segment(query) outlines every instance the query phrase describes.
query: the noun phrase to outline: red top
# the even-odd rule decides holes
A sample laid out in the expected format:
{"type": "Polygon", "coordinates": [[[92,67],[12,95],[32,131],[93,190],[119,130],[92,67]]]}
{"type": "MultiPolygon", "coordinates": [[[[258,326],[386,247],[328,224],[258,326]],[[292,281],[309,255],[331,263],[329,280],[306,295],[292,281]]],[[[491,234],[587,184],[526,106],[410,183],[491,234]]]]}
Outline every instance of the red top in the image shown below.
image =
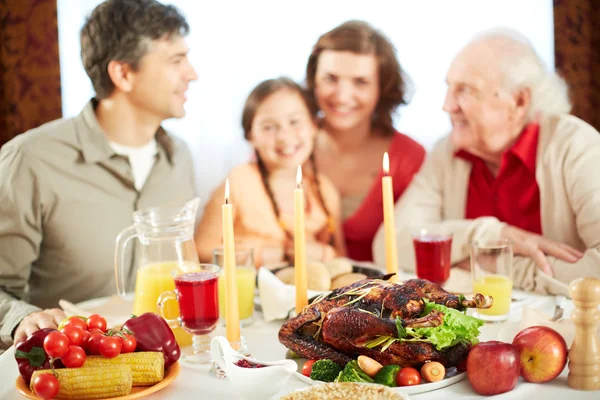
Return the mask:
{"type": "MultiPolygon", "coordinates": [[[[343,230],[349,258],[359,261],[373,261],[372,248],[372,243],[377,230],[383,222],[383,211],[382,184],[383,170],[381,170],[361,204],[355,212],[343,222],[343,230]]],[[[418,143],[406,135],[396,132],[388,150],[390,162],[390,172],[393,182],[394,201],[396,202],[405,190],[420,167],[425,157],[425,149],[418,143]]]]}
{"type": "Polygon", "coordinates": [[[469,182],[466,206],[466,219],[473,219],[484,216],[493,216],[506,223],[534,233],[541,234],[540,194],[535,175],[539,124],[532,123],[526,126],[513,146],[503,154],[498,174],[495,178],[483,161],[483,160],[463,150],[458,151],[455,155],[473,163],[469,182]]]}

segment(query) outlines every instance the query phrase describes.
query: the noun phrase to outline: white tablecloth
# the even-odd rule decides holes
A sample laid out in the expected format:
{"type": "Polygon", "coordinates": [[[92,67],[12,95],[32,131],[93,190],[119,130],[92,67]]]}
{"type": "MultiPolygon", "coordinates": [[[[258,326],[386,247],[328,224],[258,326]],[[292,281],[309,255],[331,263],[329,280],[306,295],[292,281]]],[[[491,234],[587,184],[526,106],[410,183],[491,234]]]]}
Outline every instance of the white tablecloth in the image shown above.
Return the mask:
{"type": "MultiPolygon", "coordinates": [[[[192,367],[181,362],[181,374],[166,388],[145,398],[150,399],[242,399],[241,394],[235,392],[228,381],[218,380],[208,375],[208,367],[192,367]]],[[[560,377],[551,382],[544,384],[531,384],[520,380],[513,391],[494,397],[494,399],[566,399],[570,400],[583,399],[600,399],[600,391],[592,392],[577,391],[569,388],[567,384],[568,367],[565,369],[560,377]]],[[[242,333],[246,338],[252,353],[257,359],[268,361],[283,359],[287,349],[276,339],[281,322],[264,322],[258,313],[255,323],[243,329],[242,333]]],[[[15,388],[15,381],[18,376],[18,371],[12,347],[0,356],[0,399],[15,400],[22,398],[15,388]]],[[[474,392],[467,379],[445,388],[425,393],[410,395],[413,400],[451,398],[478,399],[483,398],[474,392]]],[[[502,331],[515,326],[521,317],[518,309],[511,313],[511,319],[508,323],[494,324],[486,324],[482,329],[481,341],[497,339],[502,331]]],[[[528,305],[541,309],[551,314],[554,307],[554,298],[526,294],[516,292],[519,296],[526,297],[528,305]]],[[[284,391],[280,392],[276,397],[307,386],[292,376],[284,391]]],[[[225,334],[223,328],[216,328],[215,335],[225,334]]],[[[572,306],[567,300],[567,313],[572,306]]]]}

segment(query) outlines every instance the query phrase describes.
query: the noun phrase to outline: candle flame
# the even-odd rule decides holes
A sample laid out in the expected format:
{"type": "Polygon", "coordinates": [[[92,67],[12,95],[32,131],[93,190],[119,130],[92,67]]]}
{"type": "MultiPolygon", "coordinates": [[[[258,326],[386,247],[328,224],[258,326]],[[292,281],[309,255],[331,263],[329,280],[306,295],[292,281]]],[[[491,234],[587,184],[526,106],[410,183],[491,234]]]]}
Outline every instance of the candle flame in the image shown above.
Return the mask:
{"type": "Polygon", "coordinates": [[[226,181],[225,190],[225,204],[228,204],[229,202],[230,192],[229,185],[229,181],[227,177],[226,181]]]}
{"type": "Polygon", "coordinates": [[[390,170],[389,161],[389,157],[387,152],[385,152],[383,158],[383,170],[385,175],[389,175],[389,168],[390,170]]]}
{"type": "Polygon", "coordinates": [[[296,179],[297,187],[300,188],[302,180],[302,171],[301,166],[298,166],[297,170],[297,174],[296,179]]]}

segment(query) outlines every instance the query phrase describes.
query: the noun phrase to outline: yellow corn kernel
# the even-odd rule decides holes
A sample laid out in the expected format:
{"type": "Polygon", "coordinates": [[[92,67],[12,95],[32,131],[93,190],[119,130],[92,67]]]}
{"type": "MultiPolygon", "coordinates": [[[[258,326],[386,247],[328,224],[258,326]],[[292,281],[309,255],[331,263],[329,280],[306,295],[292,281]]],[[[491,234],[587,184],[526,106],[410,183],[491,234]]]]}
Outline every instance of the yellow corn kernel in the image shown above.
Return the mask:
{"type": "MultiPolygon", "coordinates": [[[[132,379],[131,368],[126,365],[116,365],[109,368],[71,368],[55,369],[60,385],[60,390],[57,398],[64,399],[97,399],[127,395],[131,392],[132,384],[132,379]]],[[[33,383],[37,375],[45,373],[52,373],[52,370],[36,370],[32,376],[30,388],[33,392],[33,383]]]]}
{"type": "Polygon", "coordinates": [[[164,377],[164,356],[162,352],[135,352],[131,353],[125,353],[109,359],[102,356],[87,356],[86,360],[82,368],[93,367],[101,367],[113,365],[128,365],[131,369],[133,386],[150,386],[161,381],[164,377]]]}

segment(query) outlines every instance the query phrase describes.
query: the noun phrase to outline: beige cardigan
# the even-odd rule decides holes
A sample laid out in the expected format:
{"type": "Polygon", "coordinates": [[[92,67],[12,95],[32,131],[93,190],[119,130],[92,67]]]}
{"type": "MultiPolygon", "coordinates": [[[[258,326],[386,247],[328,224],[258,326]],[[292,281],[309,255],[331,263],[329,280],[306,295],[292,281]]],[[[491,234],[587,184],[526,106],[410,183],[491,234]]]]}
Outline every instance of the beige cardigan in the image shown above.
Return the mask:
{"type": "MultiPolygon", "coordinates": [[[[574,264],[548,257],[555,274],[555,280],[542,272],[531,259],[518,256],[514,257],[514,282],[516,287],[541,293],[568,294],[568,283],[574,279],[585,276],[600,277],[600,134],[594,128],[574,116],[564,115],[545,118],[541,121],[536,162],[536,179],[540,190],[541,208],[541,223],[543,235],[550,239],[565,243],[585,252],[584,257],[574,264]]],[[[422,223],[439,223],[453,232],[452,264],[469,258],[469,243],[476,238],[499,238],[503,223],[493,217],[484,217],[465,221],[465,209],[467,189],[471,170],[471,163],[455,156],[449,137],[445,137],[437,143],[408,189],[397,204],[395,209],[399,263],[400,267],[414,272],[414,252],[410,231],[422,223]]],[[[383,226],[381,226],[374,240],[373,251],[375,262],[381,265],[385,264],[385,248],[383,226]]]]}

